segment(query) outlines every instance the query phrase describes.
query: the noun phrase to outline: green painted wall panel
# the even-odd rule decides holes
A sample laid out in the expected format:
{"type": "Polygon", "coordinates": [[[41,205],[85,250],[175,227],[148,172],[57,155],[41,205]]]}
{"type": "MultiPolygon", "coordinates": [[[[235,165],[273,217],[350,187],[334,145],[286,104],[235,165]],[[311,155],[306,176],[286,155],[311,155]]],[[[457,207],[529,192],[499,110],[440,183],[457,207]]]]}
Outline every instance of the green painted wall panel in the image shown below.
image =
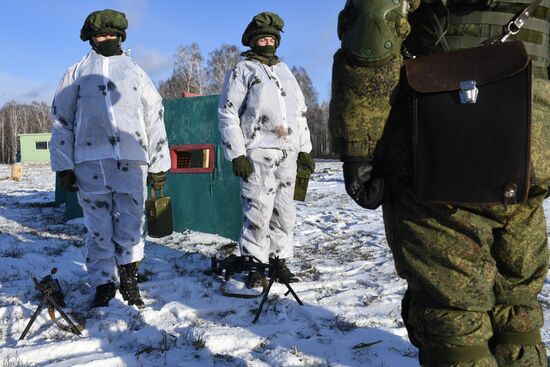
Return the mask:
{"type": "Polygon", "coordinates": [[[240,186],[239,179],[232,175],[232,163],[225,160],[221,148],[221,141],[218,129],[217,110],[218,96],[206,96],[165,101],[165,124],[170,145],[199,144],[214,144],[214,173],[169,173],[166,190],[166,195],[173,197],[174,225],[176,231],[191,229],[203,232],[218,234],[235,240],[239,238],[240,230],[242,223],[242,214],[239,196],[240,186]]]}

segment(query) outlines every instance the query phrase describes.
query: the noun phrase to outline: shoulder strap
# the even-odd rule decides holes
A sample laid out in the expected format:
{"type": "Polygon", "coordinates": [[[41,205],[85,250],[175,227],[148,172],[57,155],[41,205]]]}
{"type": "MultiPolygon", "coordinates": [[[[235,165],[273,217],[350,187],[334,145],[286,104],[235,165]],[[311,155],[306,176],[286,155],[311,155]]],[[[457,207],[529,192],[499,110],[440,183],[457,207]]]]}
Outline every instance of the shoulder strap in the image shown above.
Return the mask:
{"type": "Polygon", "coordinates": [[[506,27],[501,34],[490,38],[484,41],[481,45],[488,45],[500,42],[505,42],[510,36],[518,33],[525,23],[528,18],[533,14],[535,10],[540,4],[542,0],[533,0],[522,12],[518,14],[510,20],[506,27]]]}

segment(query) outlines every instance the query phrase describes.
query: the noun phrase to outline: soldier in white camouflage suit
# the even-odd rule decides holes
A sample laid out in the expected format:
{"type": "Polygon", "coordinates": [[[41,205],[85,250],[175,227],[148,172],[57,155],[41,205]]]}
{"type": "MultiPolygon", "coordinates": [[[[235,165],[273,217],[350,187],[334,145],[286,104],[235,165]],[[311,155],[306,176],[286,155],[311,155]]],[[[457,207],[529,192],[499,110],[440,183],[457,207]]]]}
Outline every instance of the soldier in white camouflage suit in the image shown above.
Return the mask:
{"type": "Polygon", "coordinates": [[[277,258],[283,260],[283,274],[279,277],[293,282],[297,280],[284,264],[284,260],[293,256],[293,229],[295,222],[295,211],[293,199],[297,165],[307,166],[313,173],[315,164],[309,153],[312,148],[306,118],[306,106],[302,92],[294,76],[286,64],[280,61],[275,52],[280,43],[280,33],[284,23],[276,14],[265,12],[255,16],[243,34],[242,43],[252,49],[241,54],[244,58],[227,74],[220,98],[219,109],[219,125],[226,159],[233,161],[234,174],[241,177],[241,198],[244,216],[239,248],[243,255],[251,255],[259,261],[266,263],[277,258]]]}
{"type": "Polygon", "coordinates": [[[156,188],[160,188],[165,180],[164,172],[170,168],[170,160],[163,118],[162,100],[153,83],[142,69],[121,50],[121,43],[126,37],[127,21],[123,13],[107,9],[91,13],[87,18],[81,31],[81,40],[90,42],[93,49],[80,61],[68,69],[61,81],[54,98],[52,109],[53,126],[50,146],[52,170],[59,172],[62,187],[69,191],[77,191],[78,199],[84,214],[84,219],[88,232],[86,240],[87,253],[86,264],[91,282],[97,289],[91,308],[107,306],[110,299],[116,295],[115,283],[117,271],[120,278],[120,291],[123,297],[130,305],[134,304],[140,308],[144,307],[137,284],[137,264],[143,257],[144,202],[147,194],[146,183],[147,178],[153,181],[156,188]]]}

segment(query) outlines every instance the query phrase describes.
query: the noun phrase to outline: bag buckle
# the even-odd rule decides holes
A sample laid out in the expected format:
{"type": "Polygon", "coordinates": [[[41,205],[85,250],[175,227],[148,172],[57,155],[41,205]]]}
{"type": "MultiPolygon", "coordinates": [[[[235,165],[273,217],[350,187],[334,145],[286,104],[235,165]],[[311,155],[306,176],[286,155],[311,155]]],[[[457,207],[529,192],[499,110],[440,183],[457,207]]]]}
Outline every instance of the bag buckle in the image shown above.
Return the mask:
{"type": "Polygon", "coordinates": [[[460,82],[460,99],[462,104],[467,104],[476,103],[479,90],[477,89],[476,85],[476,81],[472,80],[467,80],[469,81],[464,81],[460,82]]]}
{"type": "Polygon", "coordinates": [[[503,191],[504,200],[504,204],[507,205],[516,204],[517,202],[517,198],[518,188],[517,184],[513,183],[506,183],[504,187],[504,193],[503,191]]]}

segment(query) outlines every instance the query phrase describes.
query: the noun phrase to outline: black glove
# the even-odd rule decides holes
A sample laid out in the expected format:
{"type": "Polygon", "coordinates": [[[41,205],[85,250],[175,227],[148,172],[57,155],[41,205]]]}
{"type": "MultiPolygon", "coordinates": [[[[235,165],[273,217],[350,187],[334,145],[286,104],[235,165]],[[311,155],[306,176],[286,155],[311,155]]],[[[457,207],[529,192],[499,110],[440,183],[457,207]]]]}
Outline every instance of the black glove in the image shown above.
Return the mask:
{"type": "Polygon", "coordinates": [[[249,160],[243,155],[242,155],[238,157],[237,157],[232,160],[233,170],[233,174],[236,176],[243,178],[245,180],[249,177],[253,170],[252,166],[249,160]]]}
{"type": "Polygon", "coordinates": [[[65,170],[59,172],[60,181],[60,185],[62,189],[68,192],[75,192],[79,190],[75,185],[76,181],[76,177],[73,170],[65,170]]]}
{"type": "Polygon", "coordinates": [[[147,179],[147,185],[151,185],[151,183],[154,190],[162,191],[164,188],[166,181],[166,176],[165,172],[159,172],[157,173],[149,173],[147,179]]]}
{"type": "Polygon", "coordinates": [[[304,152],[300,152],[298,155],[297,162],[298,166],[302,166],[307,168],[310,170],[311,174],[315,171],[315,162],[314,160],[309,153],[304,152]]]}
{"type": "Polygon", "coordinates": [[[343,159],[343,170],[346,192],[357,204],[366,209],[375,209],[379,207],[382,202],[384,192],[384,180],[380,177],[372,177],[373,166],[371,158],[362,158],[348,157],[343,159]]]}

